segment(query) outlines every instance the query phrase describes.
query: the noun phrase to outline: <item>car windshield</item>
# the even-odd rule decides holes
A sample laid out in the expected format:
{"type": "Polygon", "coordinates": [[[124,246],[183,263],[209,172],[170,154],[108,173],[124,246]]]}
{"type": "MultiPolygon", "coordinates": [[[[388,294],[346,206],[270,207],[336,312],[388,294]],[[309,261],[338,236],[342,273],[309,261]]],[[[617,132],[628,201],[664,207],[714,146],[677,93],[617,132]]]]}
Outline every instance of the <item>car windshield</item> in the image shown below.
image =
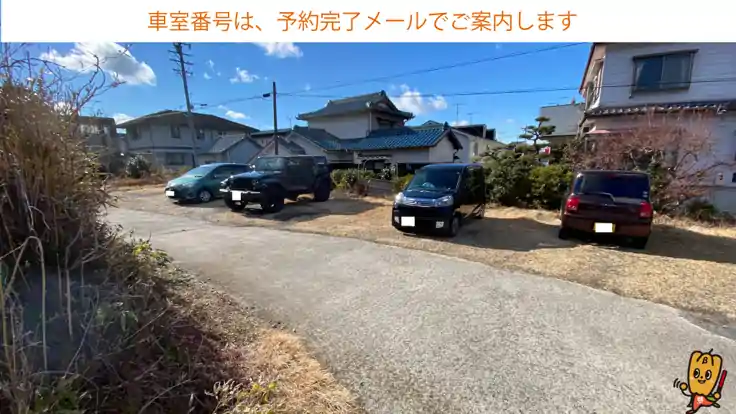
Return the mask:
{"type": "Polygon", "coordinates": [[[200,178],[206,175],[213,170],[214,166],[201,166],[193,169],[184,174],[183,176],[188,177],[200,178]]]}
{"type": "Polygon", "coordinates": [[[647,175],[631,174],[609,173],[611,174],[591,174],[582,176],[576,184],[575,192],[579,194],[598,194],[609,195],[615,198],[624,198],[645,199],[649,199],[649,181],[647,175]]]}
{"type": "Polygon", "coordinates": [[[461,174],[461,170],[447,169],[420,169],[408,185],[407,190],[415,189],[434,190],[452,190],[456,189],[461,174]]]}
{"type": "Polygon", "coordinates": [[[276,171],[285,169],[285,158],[275,158],[259,158],[255,161],[254,166],[255,171],[276,171]]]}

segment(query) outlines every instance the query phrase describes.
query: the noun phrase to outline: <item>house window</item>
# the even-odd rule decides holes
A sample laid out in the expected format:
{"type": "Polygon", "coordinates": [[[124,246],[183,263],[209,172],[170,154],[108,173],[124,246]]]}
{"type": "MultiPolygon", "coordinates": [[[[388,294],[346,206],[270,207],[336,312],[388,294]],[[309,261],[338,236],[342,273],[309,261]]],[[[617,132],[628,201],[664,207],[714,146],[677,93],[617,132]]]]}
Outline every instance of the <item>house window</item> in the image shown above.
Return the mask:
{"type": "Polygon", "coordinates": [[[651,91],[688,88],[691,81],[693,57],[695,52],[682,52],[670,54],[634,58],[635,69],[634,76],[634,91],[651,91]]]}
{"type": "Polygon", "coordinates": [[[732,179],[731,181],[732,183],[736,183],[736,173],[735,171],[732,175],[732,179]]]}
{"type": "Polygon", "coordinates": [[[130,135],[130,136],[132,140],[136,140],[140,139],[140,134],[138,129],[137,127],[135,128],[131,128],[127,130],[126,135],[130,135]]]}
{"type": "Polygon", "coordinates": [[[377,121],[379,128],[379,129],[388,128],[392,128],[396,126],[395,122],[379,118],[378,117],[377,121]]]}
{"type": "Polygon", "coordinates": [[[172,125],[171,128],[171,137],[174,138],[181,138],[181,131],[179,126],[176,126],[172,125]]]}
{"type": "Polygon", "coordinates": [[[205,131],[202,129],[197,129],[197,136],[196,134],[197,139],[202,140],[205,138],[205,131]]]}
{"type": "Polygon", "coordinates": [[[186,154],[184,153],[166,153],[165,156],[165,163],[168,165],[176,166],[185,165],[186,163],[186,154]]]}

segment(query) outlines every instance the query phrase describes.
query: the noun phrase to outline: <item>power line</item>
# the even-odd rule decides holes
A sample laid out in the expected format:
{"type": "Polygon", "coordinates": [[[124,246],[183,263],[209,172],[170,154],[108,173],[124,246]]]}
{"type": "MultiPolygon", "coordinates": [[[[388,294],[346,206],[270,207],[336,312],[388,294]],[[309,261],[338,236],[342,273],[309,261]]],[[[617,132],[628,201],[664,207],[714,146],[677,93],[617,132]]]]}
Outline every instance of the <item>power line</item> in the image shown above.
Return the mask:
{"type": "Polygon", "coordinates": [[[475,65],[478,64],[523,56],[530,55],[582,45],[588,43],[578,42],[526,51],[511,53],[499,56],[494,56],[468,61],[417,70],[379,77],[344,83],[340,83],[330,86],[311,88],[309,92],[328,90],[367,83],[379,82],[389,80],[400,77],[412,76],[420,74],[430,73],[440,71],[475,65]]]}
{"type": "MultiPolygon", "coordinates": [[[[335,84],[323,87],[311,88],[309,92],[329,90],[346,87],[389,80],[401,77],[411,76],[475,65],[477,64],[530,55],[587,44],[583,42],[572,43],[520,52],[511,53],[498,56],[494,56],[468,61],[405,72],[373,78],[335,84]]],[[[258,99],[262,99],[261,95],[256,95],[249,97],[232,99],[216,104],[202,104],[202,107],[209,107],[234,103],[258,99]]],[[[280,96],[296,95],[299,91],[293,92],[279,92],[280,96]]]]}
{"type": "MultiPolygon", "coordinates": [[[[462,92],[441,92],[412,94],[412,97],[430,98],[439,96],[446,97],[481,96],[519,94],[557,92],[567,92],[571,91],[578,92],[579,86],[569,87],[543,88],[515,89],[509,90],[484,91],[462,92]]],[[[332,99],[341,99],[351,97],[349,96],[328,95],[310,94],[281,94],[281,96],[286,96],[294,98],[309,98],[332,99]]],[[[688,82],[691,84],[736,82],[736,77],[732,78],[725,78],[700,80],[688,82]]],[[[636,84],[619,84],[615,85],[602,85],[600,89],[613,88],[632,88],[636,84]]],[[[660,85],[674,84],[680,84],[683,82],[669,82],[665,83],[660,83],[660,85]]]]}

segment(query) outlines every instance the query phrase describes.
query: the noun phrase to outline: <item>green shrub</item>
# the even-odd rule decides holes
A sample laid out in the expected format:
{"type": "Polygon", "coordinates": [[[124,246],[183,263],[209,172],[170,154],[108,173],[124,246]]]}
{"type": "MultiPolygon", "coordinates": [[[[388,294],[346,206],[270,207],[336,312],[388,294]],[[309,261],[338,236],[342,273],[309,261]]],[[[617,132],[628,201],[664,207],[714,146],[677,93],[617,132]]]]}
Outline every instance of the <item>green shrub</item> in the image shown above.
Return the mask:
{"type": "Polygon", "coordinates": [[[522,154],[510,151],[503,151],[486,158],[483,163],[486,170],[486,181],[489,201],[507,206],[526,206],[530,204],[532,187],[530,176],[532,170],[539,165],[535,156],[527,154],[522,154]]]}
{"type": "Polygon", "coordinates": [[[126,165],[125,171],[127,176],[131,178],[140,178],[151,175],[151,164],[147,159],[140,155],[135,155],[129,159],[126,165]]]}
{"type": "Polygon", "coordinates": [[[720,213],[714,205],[705,200],[697,199],[686,204],[684,211],[686,217],[699,221],[714,222],[720,217],[720,213]]]}
{"type": "Polygon", "coordinates": [[[539,166],[532,169],[530,174],[531,186],[531,204],[535,207],[549,209],[557,209],[560,207],[566,191],[571,183],[573,175],[568,166],[561,164],[554,164],[547,166],[539,166]]]}
{"type": "Polygon", "coordinates": [[[413,177],[412,173],[401,177],[396,176],[391,180],[392,182],[392,188],[395,193],[401,192],[406,186],[413,177]]]}
{"type": "Polygon", "coordinates": [[[332,181],[335,188],[342,189],[347,189],[360,179],[367,180],[376,178],[376,174],[372,171],[359,169],[338,169],[331,172],[332,181]]]}

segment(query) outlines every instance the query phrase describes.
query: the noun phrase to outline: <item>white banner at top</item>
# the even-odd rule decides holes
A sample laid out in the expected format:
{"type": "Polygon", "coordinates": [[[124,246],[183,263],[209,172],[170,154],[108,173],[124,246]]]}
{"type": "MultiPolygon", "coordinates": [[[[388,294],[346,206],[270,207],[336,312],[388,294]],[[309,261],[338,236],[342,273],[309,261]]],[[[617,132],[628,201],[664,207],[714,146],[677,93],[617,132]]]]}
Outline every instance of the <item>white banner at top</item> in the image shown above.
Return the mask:
{"type": "Polygon", "coordinates": [[[312,2],[285,0],[265,2],[225,0],[169,0],[135,1],[117,4],[96,0],[2,0],[0,37],[3,42],[173,42],[510,42],[736,42],[732,18],[736,3],[727,1],[690,3],[655,0],[620,0],[613,2],[587,1],[516,0],[490,1],[467,0],[453,2],[433,0],[411,1],[380,0],[370,1],[347,1],[321,0],[312,2]]]}

